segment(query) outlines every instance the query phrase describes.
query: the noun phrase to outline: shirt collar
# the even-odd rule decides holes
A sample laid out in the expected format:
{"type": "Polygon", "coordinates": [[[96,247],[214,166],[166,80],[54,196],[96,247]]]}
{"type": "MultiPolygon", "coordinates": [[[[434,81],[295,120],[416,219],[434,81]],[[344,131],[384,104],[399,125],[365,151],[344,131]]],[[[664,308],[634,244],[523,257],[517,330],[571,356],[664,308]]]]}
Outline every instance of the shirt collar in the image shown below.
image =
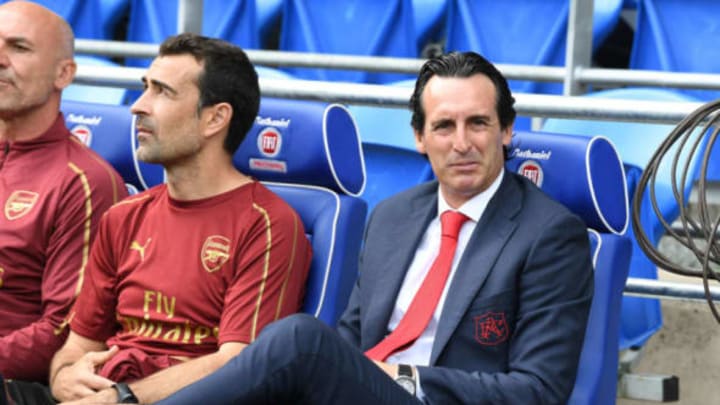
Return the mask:
{"type": "MultiPolygon", "coordinates": [[[[487,189],[474,196],[457,209],[457,211],[465,215],[473,221],[477,223],[484,212],[490,200],[497,191],[503,179],[505,170],[502,168],[500,173],[487,189]]],[[[438,216],[444,212],[449,210],[453,210],[445,200],[438,186],[438,216]]]]}

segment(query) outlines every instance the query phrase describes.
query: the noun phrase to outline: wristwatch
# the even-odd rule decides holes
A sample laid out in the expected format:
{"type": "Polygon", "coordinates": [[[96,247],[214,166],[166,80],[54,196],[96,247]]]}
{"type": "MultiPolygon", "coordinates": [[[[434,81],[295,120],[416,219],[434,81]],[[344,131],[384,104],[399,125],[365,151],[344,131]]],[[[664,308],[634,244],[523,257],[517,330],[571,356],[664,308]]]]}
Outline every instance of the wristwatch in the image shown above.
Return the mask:
{"type": "Polygon", "coordinates": [[[112,386],[117,392],[117,403],[125,403],[138,404],[139,401],[130,388],[126,383],[117,383],[112,386]]]}
{"type": "Polygon", "coordinates": [[[410,365],[400,364],[398,366],[398,374],[395,378],[395,381],[404,389],[409,393],[415,397],[416,391],[416,381],[414,376],[413,369],[410,365]]]}

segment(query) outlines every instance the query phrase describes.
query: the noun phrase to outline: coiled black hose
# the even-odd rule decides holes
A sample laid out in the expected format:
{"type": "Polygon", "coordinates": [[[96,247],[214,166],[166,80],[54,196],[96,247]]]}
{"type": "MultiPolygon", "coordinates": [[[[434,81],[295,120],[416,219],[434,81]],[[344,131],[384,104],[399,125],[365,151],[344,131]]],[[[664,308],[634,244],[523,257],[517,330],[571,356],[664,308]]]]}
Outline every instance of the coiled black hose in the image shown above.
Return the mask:
{"type": "Polygon", "coordinates": [[[716,236],[720,225],[720,216],[712,220],[707,203],[707,171],[710,155],[720,131],[720,99],[703,105],[691,113],[676,126],[652,156],[638,183],[632,203],[632,223],[638,243],[651,261],[664,270],[686,276],[702,277],[706,299],[716,320],[720,323],[720,316],[710,294],[709,279],[720,281],[720,272],[716,270],[720,260],[720,242],[716,236]],[[642,227],[640,210],[646,187],[649,191],[649,199],[655,214],[663,226],[666,234],[691,251],[697,260],[697,266],[685,266],[677,263],[659,251],[651,242],[642,227]],[[676,230],[665,220],[658,207],[655,190],[656,179],[661,163],[666,159],[671,159],[671,184],[673,195],[679,207],[679,220],[683,231],[676,230]],[[702,150],[700,173],[697,184],[698,198],[698,212],[695,216],[688,211],[684,195],[684,189],[688,179],[693,159],[702,150]]]}

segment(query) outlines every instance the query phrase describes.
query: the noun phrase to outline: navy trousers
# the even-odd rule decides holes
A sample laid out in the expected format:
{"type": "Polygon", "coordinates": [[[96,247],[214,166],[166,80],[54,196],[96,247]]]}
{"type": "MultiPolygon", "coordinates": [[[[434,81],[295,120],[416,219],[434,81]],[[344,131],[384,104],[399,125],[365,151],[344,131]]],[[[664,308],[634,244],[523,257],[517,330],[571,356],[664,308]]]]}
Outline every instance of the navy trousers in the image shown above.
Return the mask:
{"type": "Polygon", "coordinates": [[[333,330],[322,322],[309,315],[297,314],[267,326],[257,339],[223,367],[207,377],[181,390],[162,401],[159,404],[332,404],[420,404],[421,402],[401,388],[397,383],[370,360],[365,357],[362,351],[348,343],[333,330]]]}

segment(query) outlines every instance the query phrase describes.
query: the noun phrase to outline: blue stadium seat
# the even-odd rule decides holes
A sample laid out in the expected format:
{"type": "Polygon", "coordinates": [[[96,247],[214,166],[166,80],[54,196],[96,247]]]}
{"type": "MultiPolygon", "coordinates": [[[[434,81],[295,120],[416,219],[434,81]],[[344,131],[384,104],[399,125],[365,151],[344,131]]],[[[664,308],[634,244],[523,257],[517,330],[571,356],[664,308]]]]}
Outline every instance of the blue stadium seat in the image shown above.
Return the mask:
{"type": "MultiPolygon", "coordinates": [[[[75,84],[70,84],[62,93],[62,99],[64,100],[116,105],[122,104],[126,98],[128,93],[127,89],[119,87],[110,87],[75,84]]],[[[119,67],[120,65],[104,58],[86,55],[75,55],[75,61],[80,66],[104,66],[119,67]]]]}
{"type": "Polygon", "coordinates": [[[274,35],[273,30],[278,29],[282,13],[283,0],[256,0],[255,4],[256,10],[256,26],[259,32],[259,40],[261,48],[267,48],[267,41],[274,35]]]}
{"type": "MultiPolygon", "coordinates": [[[[720,11],[720,2],[713,0],[637,0],[638,8],[637,21],[630,62],[631,69],[657,70],[673,72],[691,72],[716,73],[720,71],[720,49],[711,45],[720,41],[720,25],[716,22],[720,11]]],[[[681,90],[701,100],[708,101],[720,98],[720,91],[702,90],[681,90]]]]}
{"type": "MultiPolygon", "coordinates": [[[[630,69],[656,70],[672,72],[713,73],[720,72],[720,49],[712,45],[720,41],[720,25],[716,22],[720,11],[720,2],[713,0],[636,0],[638,13],[630,62],[630,69]]],[[[720,148],[715,148],[712,153],[708,170],[708,180],[720,181],[720,148]]],[[[694,90],[686,89],[681,91],[704,102],[720,98],[720,90],[694,90]]]]}
{"type": "Polygon", "coordinates": [[[574,389],[568,402],[569,405],[585,405],[614,404],[617,388],[618,357],[617,353],[620,324],[620,315],[623,291],[628,274],[632,245],[630,239],[626,236],[597,232],[589,228],[594,270],[594,295],[579,366],[574,389]]]}
{"type": "MultiPolygon", "coordinates": [[[[285,0],[280,42],[280,50],[287,51],[374,56],[403,57],[418,57],[418,51],[416,43],[411,0],[338,0],[332,1],[298,0],[285,0]]],[[[299,78],[307,79],[371,83],[382,83],[409,78],[410,75],[386,73],[371,73],[363,71],[349,71],[297,68],[287,68],[288,72],[299,78]]]]}
{"type": "MultiPolygon", "coordinates": [[[[262,100],[259,114],[253,126],[234,157],[234,162],[241,171],[261,181],[293,206],[302,219],[313,248],[313,255],[303,310],[334,326],[345,306],[357,274],[357,263],[367,207],[365,202],[358,197],[365,187],[364,161],[354,120],[344,107],[334,104],[266,98],[262,100]]],[[[131,189],[142,190],[164,182],[163,167],[138,161],[135,157],[134,119],[128,107],[65,101],[61,107],[71,131],[116,168],[131,189]]]]}
{"type": "MultiPolygon", "coordinates": [[[[568,19],[570,2],[566,0],[526,0],[506,1],[484,0],[450,0],[448,11],[446,50],[471,51],[478,52],[494,63],[554,66],[564,66],[565,60],[568,19]]],[[[595,0],[593,22],[593,49],[597,49],[617,23],[621,10],[622,0],[595,0]]],[[[562,93],[562,84],[521,81],[512,80],[510,84],[512,92],[558,94],[562,93]]],[[[530,128],[530,120],[520,116],[515,125],[515,129],[526,130],[530,128]]]]}
{"type": "MultiPolygon", "coordinates": [[[[627,168],[627,179],[630,189],[630,195],[634,195],[634,186],[639,176],[639,171],[645,168],[652,155],[672,129],[673,125],[603,121],[548,119],[543,126],[543,131],[572,134],[601,135],[608,137],[616,146],[627,168]]],[[[640,346],[662,326],[662,317],[658,300],[635,297],[623,297],[620,349],[640,346]]],[[[660,89],[626,88],[596,92],[586,96],[590,97],[616,99],[629,99],[667,101],[696,101],[690,97],[675,91],[660,89]]],[[[671,180],[671,167],[668,161],[660,166],[655,190],[659,208],[666,221],[672,222],[678,216],[679,208],[672,193],[671,180]]],[[[632,227],[628,228],[627,234],[633,242],[633,250],[630,272],[630,277],[657,279],[657,268],[646,256],[637,244],[632,227]]],[[[641,213],[643,228],[653,244],[657,246],[664,230],[653,210],[646,192],[643,198],[641,213]]],[[[685,186],[683,191],[686,199],[692,187],[691,181],[697,177],[700,159],[695,158],[691,166],[690,181],[685,186]]]]}
{"type": "Polygon", "coordinates": [[[334,326],[345,307],[356,278],[359,253],[367,207],[364,201],[357,197],[362,192],[365,185],[364,163],[359,138],[352,117],[344,107],[334,104],[264,98],[256,122],[233,159],[236,165],[242,172],[261,180],[293,206],[302,219],[313,248],[313,255],[303,310],[334,326]]]}
{"type": "Polygon", "coordinates": [[[100,0],[32,0],[34,2],[42,5],[53,11],[65,19],[72,27],[76,38],[89,39],[110,39],[104,36],[102,21],[98,18],[101,9],[100,0]]]}
{"type": "MultiPolygon", "coordinates": [[[[367,202],[370,213],[378,202],[403,190],[432,179],[434,175],[427,158],[416,150],[413,131],[410,124],[411,114],[408,109],[385,108],[372,106],[348,106],[349,109],[356,121],[362,142],[368,181],[364,192],[361,197],[367,202]]],[[[393,83],[394,85],[407,87],[414,85],[414,80],[393,83]]]]}
{"type": "Polygon", "coordinates": [[[445,24],[448,0],[412,0],[414,23],[417,41],[420,52],[428,41],[437,41],[441,40],[444,34],[444,28],[445,24]]]}
{"type": "MultiPolygon", "coordinates": [[[[233,43],[245,49],[259,48],[259,40],[256,25],[255,0],[203,0],[203,16],[202,33],[208,36],[220,38],[233,43]]],[[[128,25],[127,40],[133,42],[160,43],[169,36],[177,33],[178,9],[178,1],[158,0],[131,0],[130,12],[128,25]]],[[[130,66],[146,67],[151,63],[149,59],[130,59],[125,62],[130,66]]]]}
{"type": "Polygon", "coordinates": [[[124,180],[131,194],[147,189],[164,181],[164,172],[161,166],[149,164],[136,160],[134,152],[136,141],[134,134],[134,118],[130,112],[128,106],[91,103],[63,100],[61,106],[68,128],[89,147],[99,154],[115,168],[124,180]]]}
{"type": "Polygon", "coordinates": [[[524,175],[532,180],[545,192],[569,208],[586,222],[592,250],[592,260],[594,267],[594,293],[574,389],[568,404],[576,405],[612,404],[616,395],[618,360],[618,332],[620,321],[620,306],[623,290],[628,273],[631,251],[630,239],[620,234],[628,227],[628,195],[622,163],[618,154],[606,137],[589,137],[521,131],[514,136],[511,151],[512,157],[506,164],[506,169],[524,175]]]}

